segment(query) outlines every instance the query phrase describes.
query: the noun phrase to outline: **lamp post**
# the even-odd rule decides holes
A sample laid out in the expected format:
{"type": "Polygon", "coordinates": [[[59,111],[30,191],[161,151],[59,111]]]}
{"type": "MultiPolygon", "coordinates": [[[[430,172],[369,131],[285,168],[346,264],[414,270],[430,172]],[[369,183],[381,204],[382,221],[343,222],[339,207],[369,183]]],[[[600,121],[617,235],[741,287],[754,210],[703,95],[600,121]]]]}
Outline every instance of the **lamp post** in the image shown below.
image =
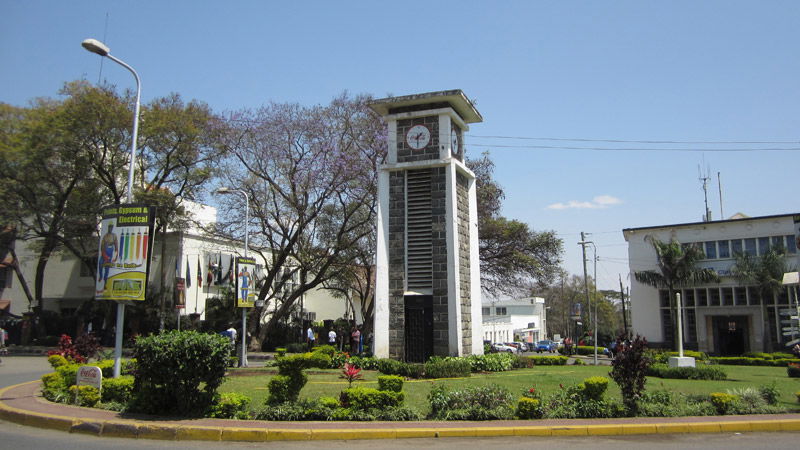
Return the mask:
{"type": "MultiPolygon", "coordinates": [[[[245,197],[246,205],[245,212],[246,212],[244,228],[244,257],[248,258],[249,238],[248,228],[249,222],[249,197],[246,191],[239,189],[234,189],[225,187],[221,187],[214,192],[218,194],[227,194],[240,193],[245,197]]],[[[239,363],[239,367],[248,367],[246,341],[247,343],[247,331],[246,324],[247,308],[242,308],[242,332],[241,357],[239,363]]]]}
{"type": "Polygon", "coordinates": [[[594,315],[594,330],[593,334],[594,354],[594,366],[598,365],[598,324],[599,318],[598,314],[597,283],[596,273],[597,259],[596,245],[592,242],[590,242],[592,246],[593,250],[594,264],[594,290],[595,294],[594,315]]]}
{"type": "MultiPolygon", "coordinates": [[[[122,66],[131,72],[135,79],[137,87],[133,124],[129,166],[128,174],[127,197],[127,203],[133,203],[133,184],[135,165],[135,159],[137,147],[138,127],[140,108],[141,86],[140,78],[135,70],[128,64],[110,54],[110,48],[103,43],[95,39],[86,39],[81,44],[86,50],[99,55],[108,58],[122,66]]],[[[115,347],[114,370],[114,377],[116,378],[120,376],[122,350],[125,302],[118,302],[117,307],[116,326],[115,347]]]]}

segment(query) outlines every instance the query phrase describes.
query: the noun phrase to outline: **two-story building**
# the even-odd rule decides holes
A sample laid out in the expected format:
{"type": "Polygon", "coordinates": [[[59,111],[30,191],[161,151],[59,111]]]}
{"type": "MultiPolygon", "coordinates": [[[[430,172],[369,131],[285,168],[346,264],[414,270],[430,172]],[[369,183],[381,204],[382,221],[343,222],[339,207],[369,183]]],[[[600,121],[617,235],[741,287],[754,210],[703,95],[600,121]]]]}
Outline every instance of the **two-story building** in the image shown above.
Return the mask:
{"type": "Polygon", "coordinates": [[[484,341],[499,342],[511,342],[515,340],[520,340],[530,344],[546,338],[546,310],[544,297],[527,297],[527,298],[502,300],[493,302],[485,302],[482,307],[483,337],[484,341]]]}

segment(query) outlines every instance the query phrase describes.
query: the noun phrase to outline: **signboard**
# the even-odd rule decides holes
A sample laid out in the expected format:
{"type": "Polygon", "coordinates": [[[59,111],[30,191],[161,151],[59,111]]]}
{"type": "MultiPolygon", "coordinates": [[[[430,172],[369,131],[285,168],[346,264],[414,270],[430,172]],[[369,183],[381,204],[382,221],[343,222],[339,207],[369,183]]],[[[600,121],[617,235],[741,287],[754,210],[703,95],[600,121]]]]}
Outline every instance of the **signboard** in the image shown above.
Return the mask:
{"type": "Polygon", "coordinates": [[[149,270],[153,231],[155,208],[141,204],[122,204],[103,207],[98,257],[98,269],[96,281],[96,299],[101,300],[123,300],[144,301],[149,270]]]}
{"type": "Polygon", "coordinates": [[[582,304],[580,303],[576,303],[572,305],[571,312],[571,316],[572,320],[580,320],[580,319],[582,315],[582,304]]]}
{"type": "Polygon", "coordinates": [[[236,264],[237,272],[236,281],[236,289],[237,297],[236,306],[244,308],[253,308],[255,305],[255,299],[256,295],[254,283],[255,258],[236,257],[236,264]]]}
{"type": "Polygon", "coordinates": [[[186,283],[184,278],[176,278],[175,289],[175,294],[174,303],[176,309],[185,309],[185,293],[186,283]]]}
{"type": "Polygon", "coordinates": [[[86,385],[91,386],[101,390],[102,384],[102,372],[100,368],[95,366],[82,366],[78,369],[76,383],[77,386],[86,385]]]}

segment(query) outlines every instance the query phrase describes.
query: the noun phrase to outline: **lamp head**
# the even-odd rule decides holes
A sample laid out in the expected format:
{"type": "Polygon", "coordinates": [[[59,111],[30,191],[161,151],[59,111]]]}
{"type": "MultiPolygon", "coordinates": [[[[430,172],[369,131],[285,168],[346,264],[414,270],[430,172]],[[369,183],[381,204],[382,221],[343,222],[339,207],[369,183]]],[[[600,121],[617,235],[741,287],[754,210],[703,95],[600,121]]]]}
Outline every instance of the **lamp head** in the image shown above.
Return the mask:
{"type": "Polygon", "coordinates": [[[221,187],[214,191],[214,193],[219,194],[228,194],[234,191],[230,188],[226,187],[221,187]]]}
{"type": "Polygon", "coordinates": [[[101,42],[95,39],[86,39],[81,44],[85,49],[93,53],[95,53],[101,56],[108,56],[110,52],[110,48],[101,42]]]}

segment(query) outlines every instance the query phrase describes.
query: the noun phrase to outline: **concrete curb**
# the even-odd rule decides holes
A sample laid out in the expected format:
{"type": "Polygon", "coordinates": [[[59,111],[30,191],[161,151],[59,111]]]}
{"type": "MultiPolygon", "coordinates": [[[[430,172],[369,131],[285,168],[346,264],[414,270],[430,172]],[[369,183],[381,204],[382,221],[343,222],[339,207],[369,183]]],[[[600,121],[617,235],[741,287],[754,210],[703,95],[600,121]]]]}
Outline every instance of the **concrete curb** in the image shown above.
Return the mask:
{"type": "Polygon", "coordinates": [[[769,431],[800,431],[800,419],[717,421],[713,420],[697,422],[630,423],[558,425],[525,425],[521,420],[519,426],[493,425],[488,421],[486,426],[459,427],[427,426],[413,427],[357,428],[357,424],[347,422],[347,428],[336,429],[326,428],[313,428],[313,423],[308,423],[308,427],[281,427],[280,423],[266,421],[264,426],[249,427],[188,425],[129,419],[96,419],[35,412],[13,407],[6,403],[8,391],[39,381],[34,381],[0,389],[0,419],[27,426],[106,437],[170,440],[227,441],[261,442],[266,441],[303,440],[403,439],[408,438],[523,436],[599,436],[645,434],[671,434],[769,431]]]}

